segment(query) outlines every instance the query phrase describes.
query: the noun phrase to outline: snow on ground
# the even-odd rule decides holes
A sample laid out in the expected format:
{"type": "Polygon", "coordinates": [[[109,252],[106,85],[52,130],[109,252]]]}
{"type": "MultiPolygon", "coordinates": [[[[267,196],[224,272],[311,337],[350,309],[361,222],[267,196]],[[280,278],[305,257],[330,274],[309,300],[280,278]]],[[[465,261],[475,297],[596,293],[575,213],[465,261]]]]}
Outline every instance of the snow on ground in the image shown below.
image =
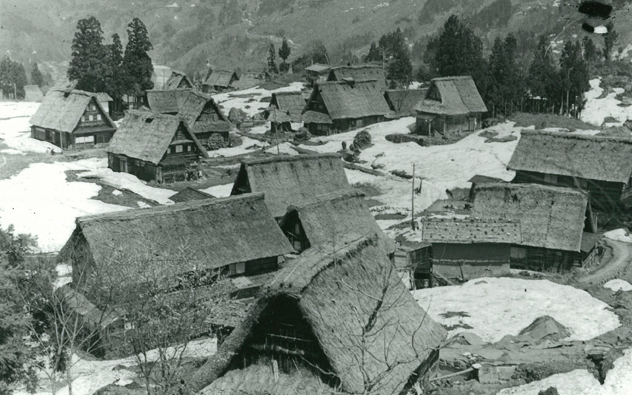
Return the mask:
{"type": "Polygon", "coordinates": [[[72,266],[65,264],[60,264],[56,266],[57,278],[54,284],[55,288],[59,288],[66,284],[72,282],[72,266]]]}
{"type": "Polygon", "coordinates": [[[450,336],[465,331],[471,331],[477,334],[486,342],[497,342],[507,335],[518,335],[520,331],[529,325],[538,317],[549,315],[568,328],[571,336],[565,340],[588,340],[619,327],[620,323],[616,315],[607,309],[609,305],[592,297],[586,292],[570,286],[561,285],[545,280],[527,280],[511,278],[482,278],[469,281],[463,285],[432,288],[413,291],[414,297],[434,320],[446,326],[465,324],[473,329],[459,327],[449,332],[450,336]],[[463,312],[447,319],[445,315],[450,312],[454,313],[463,312]]]}
{"type": "Polygon", "coordinates": [[[30,138],[30,118],[35,112],[39,106],[39,103],[21,102],[2,102],[0,105],[0,137],[7,146],[14,151],[3,150],[3,153],[14,154],[19,153],[13,151],[45,153],[51,149],[61,153],[60,149],[52,144],[30,138]]]}
{"type": "Polygon", "coordinates": [[[219,185],[204,189],[200,190],[206,193],[208,193],[218,198],[226,197],[230,196],[233,187],[233,183],[228,183],[230,184],[219,185]]]}
{"type": "Polygon", "coordinates": [[[604,233],[605,237],[611,240],[623,242],[632,243],[632,234],[631,234],[625,229],[617,229],[604,233]]]}
{"type": "Polygon", "coordinates": [[[260,113],[266,108],[269,107],[269,102],[263,102],[259,100],[265,97],[271,97],[272,93],[275,92],[301,91],[304,84],[301,82],[293,82],[288,86],[271,91],[257,87],[250,88],[245,90],[222,93],[213,96],[215,102],[222,105],[227,115],[231,108],[234,108],[240,109],[250,116],[260,113]]]}
{"type": "Polygon", "coordinates": [[[538,395],[539,391],[543,391],[551,387],[555,387],[560,395],[629,395],[632,391],[632,348],[624,351],[624,355],[614,362],[614,367],[607,374],[603,385],[590,373],[585,370],[575,370],[567,373],[554,375],[542,380],[516,387],[503,389],[496,395],[538,395]]]}
{"type": "Polygon", "coordinates": [[[250,153],[257,149],[261,148],[267,144],[261,141],[252,139],[241,135],[242,144],[236,147],[222,148],[217,150],[209,151],[208,152],[209,157],[213,158],[220,157],[228,157],[240,155],[250,153]]]}
{"type": "Polygon", "coordinates": [[[26,153],[22,151],[11,148],[6,149],[0,150],[0,153],[10,154],[13,155],[25,155],[26,153]]]}
{"type": "Polygon", "coordinates": [[[618,120],[607,125],[611,126],[621,126],[627,120],[632,118],[632,106],[624,107],[617,106],[622,102],[614,98],[618,94],[625,91],[621,88],[613,88],[613,91],[604,98],[596,99],[603,93],[603,88],[600,87],[601,79],[597,78],[590,81],[591,90],[585,93],[586,103],[584,110],[581,113],[580,119],[585,122],[598,126],[602,125],[606,117],[612,117],[618,120]]]}
{"type": "Polygon", "coordinates": [[[618,279],[613,279],[604,284],[604,287],[612,290],[615,292],[620,290],[625,291],[632,291],[632,284],[624,280],[618,279]]]}
{"type": "Polygon", "coordinates": [[[168,189],[152,187],[143,181],[139,180],[136,176],[126,173],[114,172],[107,167],[107,158],[101,159],[93,159],[96,165],[84,172],[78,173],[77,176],[83,178],[97,178],[118,188],[127,189],[147,199],[153,200],[161,204],[168,204],[174,203],[168,199],[177,192],[168,189]]]}
{"type": "Polygon", "coordinates": [[[40,163],[32,164],[16,175],[8,179],[0,180],[0,226],[5,227],[13,223],[17,233],[29,233],[38,238],[39,248],[44,252],[58,251],[66,241],[74,229],[76,217],[107,212],[125,210],[125,207],[105,203],[90,198],[97,196],[101,187],[95,184],[82,182],[67,182],[65,171],[72,170],[89,170],[98,168],[100,159],[87,159],[74,162],[57,162],[48,164],[40,163]]]}

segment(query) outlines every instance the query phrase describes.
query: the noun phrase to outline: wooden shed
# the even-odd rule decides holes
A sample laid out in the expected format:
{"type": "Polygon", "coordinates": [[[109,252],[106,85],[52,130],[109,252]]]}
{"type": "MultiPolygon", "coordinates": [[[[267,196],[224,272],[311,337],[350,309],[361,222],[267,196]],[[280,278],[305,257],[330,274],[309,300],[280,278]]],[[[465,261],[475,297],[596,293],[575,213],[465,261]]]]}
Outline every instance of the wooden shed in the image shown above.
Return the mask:
{"type": "Polygon", "coordinates": [[[395,245],[394,241],[384,234],[377,223],[364,200],[365,196],[361,191],[349,189],[316,196],[311,202],[296,206],[290,206],[279,224],[281,228],[297,251],[301,252],[305,250],[334,242],[338,246],[343,246],[367,234],[374,233],[378,235],[379,243],[391,261],[394,260],[395,245]]]}
{"type": "Polygon", "coordinates": [[[195,85],[191,81],[184,72],[178,71],[173,69],[169,78],[166,82],[164,86],[164,90],[168,90],[184,88],[188,88],[195,89],[195,85]]]}
{"type": "Polygon", "coordinates": [[[403,285],[390,263],[382,254],[375,235],[370,235],[331,254],[329,249],[312,251],[282,270],[255,301],[246,317],[188,382],[191,389],[207,395],[287,394],[350,394],[367,393],[366,388],[374,388],[368,393],[378,395],[405,394],[418,382],[425,382],[438,361],[440,347],[446,336],[445,330],[427,315],[403,285]]]}
{"type": "Polygon", "coordinates": [[[382,94],[385,91],[387,86],[386,81],[386,71],[380,66],[366,64],[368,65],[353,65],[332,67],[329,71],[327,81],[338,81],[353,80],[357,81],[368,80],[375,80],[382,94]]]}
{"type": "Polygon", "coordinates": [[[301,115],[305,106],[306,102],[301,91],[296,91],[294,92],[273,92],[270,105],[287,114],[291,117],[291,122],[297,123],[301,122],[301,115]]]}
{"type": "Polygon", "coordinates": [[[229,143],[229,132],[232,127],[231,123],[228,118],[214,101],[211,96],[194,90],[195,89],[184,89],[160,90],[153,90],[147,91],[147,96],[149,107],[153,113],[176,115],[184,119],[191,130],[202,145],[204,145],[213,134],[222,136],[225,142],[229,143]]]}
{"type": "Polygon", "coordinates": [[[346,190],[350,188],[340,155],[336,154],[323,154],[319,155],[273,156],[267,158],[243,160],[232,190],[231,195],[237,195],[245,193],[263,192],[268,206],[274,217],[279,219],[285,215],[289,206],[300,206],[313,200],[317,196],[339,191],[346,190]]]}
{"type": "Polygon", "coordinates": [[[484,220],[472,218],[468,219],[427,219],[423,221],[422,232],[422,241],[432,243],[432,270],[434,274],[452,280],[466,281],[473,278],[508,275],[510,271],[510,255],[511,245],[519,245],[523,242],[519,223],[506,220],[484,220]]]}
{"type": "Polygon", "coordinates": [[[303,111],[302,119],[306,128],[314,135],[327,135],[351,130],[383,121],[386,115],[391,112],[380,85],[376,80],[345,80],[341,81],[319,83],[314,88],[303,111]]]}
{"type": "Polygon", "coordinates": [[[423,100],[418,103],[416,109],[416,133],[423,135],[432,135],[436,134],[447,135],[459,134],[463,132],[479,130],[482,126],[482,115],[487,109],[471,76],[458,76],[456,77],[445,77],[433,79],[423,100]]]}
{"type": "Polygon", "coordinates": [[[135,110],[130,110],[123,120],[119,129],[113,138],[107,150],[108,156],[108,167],[116,172],[130,173],[145,181],[171,182],[197,178],[199,170],[199,159],[208,156],[205,150],[191,131],[185,120],[177,116],[157,114],[135,110]]]}
{"type": "Polygon", "coordinates": [[[242,276],[252,276],[277,270],[283,255],[295,252],[274,220],[265,204],[263,194],[249,194],[235,197],[199,200],[169,205],[81,217],[77,218],[75,230],[59,254],[59,259],[72,262],[74,288],[85,289],[85,296],[105,285],[122,283],[119,291],[124,292],[125,287],[139,286],[146,283],[158,284],[158,291],[166,292],[182,285],[187,273],[197,275],[199,286],[216,281],[218,276],[236,278],[242,276]]]}
{"type": "Polygon", "coordinates": [[[583,257],[581,247],[584,228],[588,226],[585,215],[588,204],[588,199],[586,194],[576,190],[532,184],[503,184],[486,184],[475,187],[471,216],[485,219],[504,220],[519,223],[522,236],[522,242],[512,243],[510,254],[512,268],[562,272],[583,264],[583,257]]]}
{"type": "Polygon", "coordinates": [[[622,138],[582,135],[566,133],[524,130],[507,168],[516,172],[513,183],[533,183],[578,189],[588,192],[593,207],[609,211],[616,210],[630,193],[632,170],[632,138],[622,138]]]}
{"type": "Polygon", "coordinates": [[[32,138],[49,142],[63,149],[74,148],[92,147],[96,145],[108,143],[116,130],[116,126],[102,105],[97,98],[97,94],[78,90],[67,89],[63,90],[51,89],[47,94],[38,109],[30,120],[32,138]]]}
{"type": "Polygon", "coordinates": [[[206,80],[203,84],[203,92],[208,92],[212,91],[221,92],[232,88],[233,81],[239,80],[238,74],[234,71],[224,70],[213,70],[206,80]]]}

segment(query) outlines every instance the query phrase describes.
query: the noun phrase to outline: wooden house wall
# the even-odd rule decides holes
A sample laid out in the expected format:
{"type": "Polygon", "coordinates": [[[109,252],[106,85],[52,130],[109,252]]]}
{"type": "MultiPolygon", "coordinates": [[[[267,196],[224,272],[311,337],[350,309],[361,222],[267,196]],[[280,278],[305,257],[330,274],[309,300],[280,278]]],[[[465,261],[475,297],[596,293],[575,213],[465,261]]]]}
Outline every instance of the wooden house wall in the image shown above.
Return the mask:
{"type": "Polygon", "coordinates": [[[375,116],[363,117],[348,119],[337,119],[333,120],[333,124],[326,124],[310,123],[306,125],[312,135],[317,135],[324,136],[353,130],[384,121],[384,117],[380,115],[381,116],[375,116]]]}
{"type": "Polygon", "coordinates": [[[437,272],[447,278],[471,279],[481,277],[505,275],[509,274],[510,264],[510,245],[498,243],[475,243],[467,244],[445,243],[433,243],[433,272],[437,272]]]}
{"type": "Polygon", "coordinates": [[[581,267],[583,263],[581,252],[555,250],[536,247],[512,245],[511,252],[511,268],[540,271],[545,272],[566,272],[575,267],[581,267]]]}
{"type": "Polygon", "coordinates": [[[149,162],[127,157],[127,156],[118,154],[108,153],[108,167],[115,172],[123,172],[135,175],[138,178],[148,182],[154,180],[160,182],[159,175],[159,168],[155,165],[149,162]]]}
{"type": "Polygon", "coordinates": [[[284,233],[288,239],[291,245],[299,252],[301,252],[307,249],[311,246],[305,232],[298,215],[296,211],[292,211],[291,214],[286,217],[286,221],[282,224],[281,228],[284,233]]]}
{"type": "Polygon", "coordinates": [[[481,129],[482,125],[482,117],[480,113],[471,113],[473,114],[454,116],[450,116],[431,114],[421,114],[422,116],[417,117],[415,129],[416,134],[431,136],[438,134],[445,135],[458,135],[462,133],[481,129]],[[434,116],[434,119],[429,119],[423,116],[434,116]]]}

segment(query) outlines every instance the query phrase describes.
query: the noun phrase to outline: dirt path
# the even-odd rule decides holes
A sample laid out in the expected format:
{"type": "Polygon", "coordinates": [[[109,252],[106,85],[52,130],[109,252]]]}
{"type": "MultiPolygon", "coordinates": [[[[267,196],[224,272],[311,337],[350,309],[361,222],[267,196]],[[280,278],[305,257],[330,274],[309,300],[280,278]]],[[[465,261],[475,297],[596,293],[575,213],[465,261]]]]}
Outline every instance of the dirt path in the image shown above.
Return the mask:
{"type": "Polygon", "coordinates": [[[613,249],[613,258],[603,266],[599,268],[594,272],[583,277],[577,280],[581,283],[597,283],[609,280],[618,275],[620,271],[627,267],[632,257],[632,244],[616,241],[606,239],[606,243],[613,249]]]}

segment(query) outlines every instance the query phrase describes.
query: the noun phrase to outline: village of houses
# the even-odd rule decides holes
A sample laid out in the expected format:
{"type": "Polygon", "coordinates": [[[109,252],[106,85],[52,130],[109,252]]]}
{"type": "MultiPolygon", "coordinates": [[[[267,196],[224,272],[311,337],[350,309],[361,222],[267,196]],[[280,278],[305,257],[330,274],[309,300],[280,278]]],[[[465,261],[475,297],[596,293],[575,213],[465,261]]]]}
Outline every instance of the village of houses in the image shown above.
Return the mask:
{"type": "MultiPolygon", "coordinates": [[[[151,272],[155,294],[167,297],[181,289],[183,276],[195,274],[200,302],[213,304],[203,332],[190,341],[186,356],[197,362],[186,377],[188,391],[204,394],[538,394],[552,387],[560,394],[629,394],[632,390],[632,266],[632,237],[620,225],[632,206],[632,138],[605,137],[598,133],[615,94],[602,97],[598,79],[592,81],[584,113],[595,130],[519,127],[509,120],[492,126],[482,123],[487,109],[470,76],[436,78],[428,86],[389,90],[380,66],[331,66],[314,64],[306,69],[303,80],[269,90],[258,79],[230,71],[214,70],[199,87],[183,73],[170,70],[147,94],[146,104],[127,111],[122,119],[113,122],[108,95],[77,90],[72,82],[61,82],[44,95],[29,87],[26,102],[0,102],[0,156],[8,173],[0,182],[0,217],[3,225],[38,237],[39,252],[57,265],[59,291],[74,298],[74,307],[91,327],[98,327],[102,358],[75,355],[74,394],[138,392],[139,375],[132,358],[119,350],[121,339],[134,329],[121,306],[126,292],[100,303],[104,276],[135,290],[146,285],[151,272]],[[24,164],[12,172],[12,162],[24,164]]],[[[61,382],[56,394],[68,393],[68,382],[61,382]]],[[[44,381],[36,393],[52,393],[44,381]]]]}

